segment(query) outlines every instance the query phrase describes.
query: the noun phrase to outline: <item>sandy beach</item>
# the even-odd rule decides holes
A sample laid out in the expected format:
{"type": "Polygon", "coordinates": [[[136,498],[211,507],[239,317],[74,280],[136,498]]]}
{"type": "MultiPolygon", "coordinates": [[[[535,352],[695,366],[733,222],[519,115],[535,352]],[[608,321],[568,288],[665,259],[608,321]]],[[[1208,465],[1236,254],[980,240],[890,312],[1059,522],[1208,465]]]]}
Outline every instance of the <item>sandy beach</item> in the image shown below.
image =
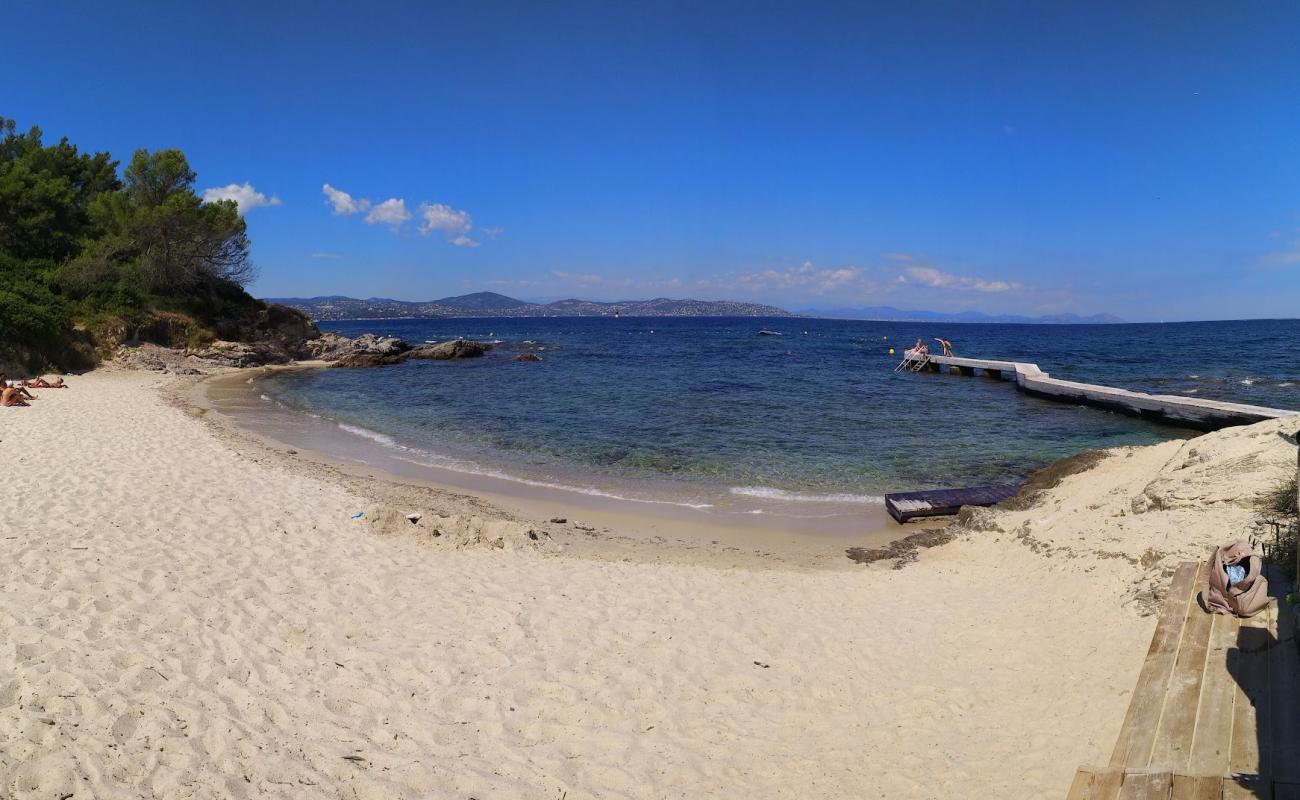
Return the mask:
{"type": "Polygon", "coordinates": [[[549,521],[559,510],[444,489],[398,485],[230,430],[193,402],[194,379],[103,368],[70,380],[71,390],[41,390],[30,408],[0,408],[0,443],[9,467],[0,489],[0,797],[27,798],[733,798],[1030,798],[1063,796],[1078,765],[1104,759],[1119,728],[1155,622],[1151,612],[1174,564],[1251,530],[1254,498],[1295,469],[1296,420],[1281,420],[1078,460],[1005,509],[963,515],[951,542],[919,552],[913,564],[854,563],[842,546],[876,543],[782,540],[753,546],[680,525],[601,517],[588,530],[549,521]]]}

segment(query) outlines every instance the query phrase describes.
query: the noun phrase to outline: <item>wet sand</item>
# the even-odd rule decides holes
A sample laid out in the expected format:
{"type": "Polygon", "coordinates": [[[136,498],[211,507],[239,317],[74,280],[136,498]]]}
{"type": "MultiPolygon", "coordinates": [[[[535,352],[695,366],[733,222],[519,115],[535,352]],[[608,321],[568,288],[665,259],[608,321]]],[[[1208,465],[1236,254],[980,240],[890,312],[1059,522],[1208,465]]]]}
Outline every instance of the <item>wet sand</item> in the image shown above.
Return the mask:
{"type": "Polygon", "coordinates": [[[340,428],[337,424],[286,408],[264,398],[255,383],[258,377],[278,370],[320,368],[312,364],[231,372],[197,382],[182,401],[209,412],[227,437],[248,447],[262,446],[272,458],[296,449],[292,462],[308,462],[357,479],[371,479],[384,484],[385,496],[391,497],[395,487],[411,487],[454,495],[470,495],[501,513],[528,519],[551,528],[549,520],[559,518],[626,540],[640,539],[659,545],[652,557],[663,558],[663,543],[670,541],[697,551],[703,549],[778,557],[784,562],[838,565],[848,548],[877,548],[924,528],[942,527],[947,521],[929,521],[900,526],[877,504],[819,510],[806,504],[770,504],[764,513],[738,513],[689,507],[666,500],[639,501],[567,488],[584,484],[577,476],[557,477],[550,486],[441,467],[406,458],[391,447],[340,428]]]}

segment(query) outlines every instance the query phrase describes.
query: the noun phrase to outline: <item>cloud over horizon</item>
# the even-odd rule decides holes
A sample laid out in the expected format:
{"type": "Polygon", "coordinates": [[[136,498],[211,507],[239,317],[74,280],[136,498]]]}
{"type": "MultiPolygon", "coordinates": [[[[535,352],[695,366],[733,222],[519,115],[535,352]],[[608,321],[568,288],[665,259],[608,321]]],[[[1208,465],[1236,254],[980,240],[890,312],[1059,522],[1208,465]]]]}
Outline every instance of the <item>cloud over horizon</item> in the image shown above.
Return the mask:
{"type": "MultiPolygon", "coordinates": [[[[366,198],[356,198],[349,193],[325,183],[321,190],[336,216],[348,216],[365,213],[364,221],[368,224],[386,224],[396,233],[400,233],[407,222],[418,216],[420,220],[417,230],[422,237],[437,232],[441,233],[452,246],[475,248],[482,244],[470,236],[474,228],[472,217],[468,212],[441,203],[421,202],[413,215],[406,205],[404,198],[393,197],[376,204],[366,198]]],[[[505,229],[498,227],[478,228],[489,240],[496,240],[505,229]]]]}
{"type": "Polygon", "coordinates": [[[991,281],[948,273],[933,267],[920,265],[907,267],[897,279],[901,282],[912,282],[932,288],[941,288],[993,293],[1007,292],[1022,288],[1019,283],[1000,280],[991,281]]]}
{"type": "Polygon", "coordinates": [[[232,200],[236,202],[239,214],[243,215],[255,208],[277,206],[281,205],[281,201],[277,196],[273,195],[269,198],[263,193],[256,190],[248,181],[242,184],[231,183],[223,187],[208,188],[203,191],[203,202],[208,203],[224,200],[232,200]]]}

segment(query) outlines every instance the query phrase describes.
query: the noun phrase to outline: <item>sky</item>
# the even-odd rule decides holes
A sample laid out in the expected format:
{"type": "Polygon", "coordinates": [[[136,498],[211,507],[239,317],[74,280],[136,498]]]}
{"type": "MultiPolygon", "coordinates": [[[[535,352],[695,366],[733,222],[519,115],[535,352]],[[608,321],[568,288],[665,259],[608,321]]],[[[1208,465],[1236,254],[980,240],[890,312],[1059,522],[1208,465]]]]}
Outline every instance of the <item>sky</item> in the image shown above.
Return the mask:
{"type": "Polygon", "coordinates": [[[94,3],[12,0],[0,29],[0,115],[125,161],[136,148],[182,148],[206,197],[237,198],[253,239],[257,296],[343,295],[422,300],[486,289],[525,299],[690,297],[768,302],[790,309],[872,307],[1025,314],[1112,313],[1134,321],[1296,316],[1300,277],[1300,5],[1293,2],[956,3],[674,2],[429,3],[350,2],[94,3]]]}

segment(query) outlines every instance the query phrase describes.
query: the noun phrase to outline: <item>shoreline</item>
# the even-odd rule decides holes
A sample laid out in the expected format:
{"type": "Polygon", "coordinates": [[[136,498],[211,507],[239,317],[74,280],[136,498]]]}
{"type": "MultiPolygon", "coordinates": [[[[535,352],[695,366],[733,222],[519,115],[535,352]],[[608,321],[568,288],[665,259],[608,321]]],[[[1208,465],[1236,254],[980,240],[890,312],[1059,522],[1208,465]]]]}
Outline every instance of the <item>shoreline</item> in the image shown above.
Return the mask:
{"type": "Polygon", "coordinates": [[[847,552],[885,547],[915,534],[946,527],[952,518],[920,521],[903,526],[889,518],[882,505],[864,505],[860,520],[850,524],[858,530],[846,530],[843,518],[834,530],[819,529],[826,521],[816,518],[787,518],[756,515],[722,515],[650,501],[586,494],[579,490],[404,463],[391,457],[381,445],[351,434],[338,435],[337,424],[291,409],[272,410],[256,389],[256,378],[277,372],[328,368],[324,362],[302,362],[288,365],[232,370],[195,379],[186,391],[174,394],[175,400],[208,421],[228,445],[251,457],[268,459],[306,474],[322,473],[386,507],[469,503],[491,517],[527,522],[565,544],[566,550],[591,557],[746,565],[860,569],[847,552]],[[360,458],[340,458],[339,447],[355,448],[363,452],[360,458]]]}

